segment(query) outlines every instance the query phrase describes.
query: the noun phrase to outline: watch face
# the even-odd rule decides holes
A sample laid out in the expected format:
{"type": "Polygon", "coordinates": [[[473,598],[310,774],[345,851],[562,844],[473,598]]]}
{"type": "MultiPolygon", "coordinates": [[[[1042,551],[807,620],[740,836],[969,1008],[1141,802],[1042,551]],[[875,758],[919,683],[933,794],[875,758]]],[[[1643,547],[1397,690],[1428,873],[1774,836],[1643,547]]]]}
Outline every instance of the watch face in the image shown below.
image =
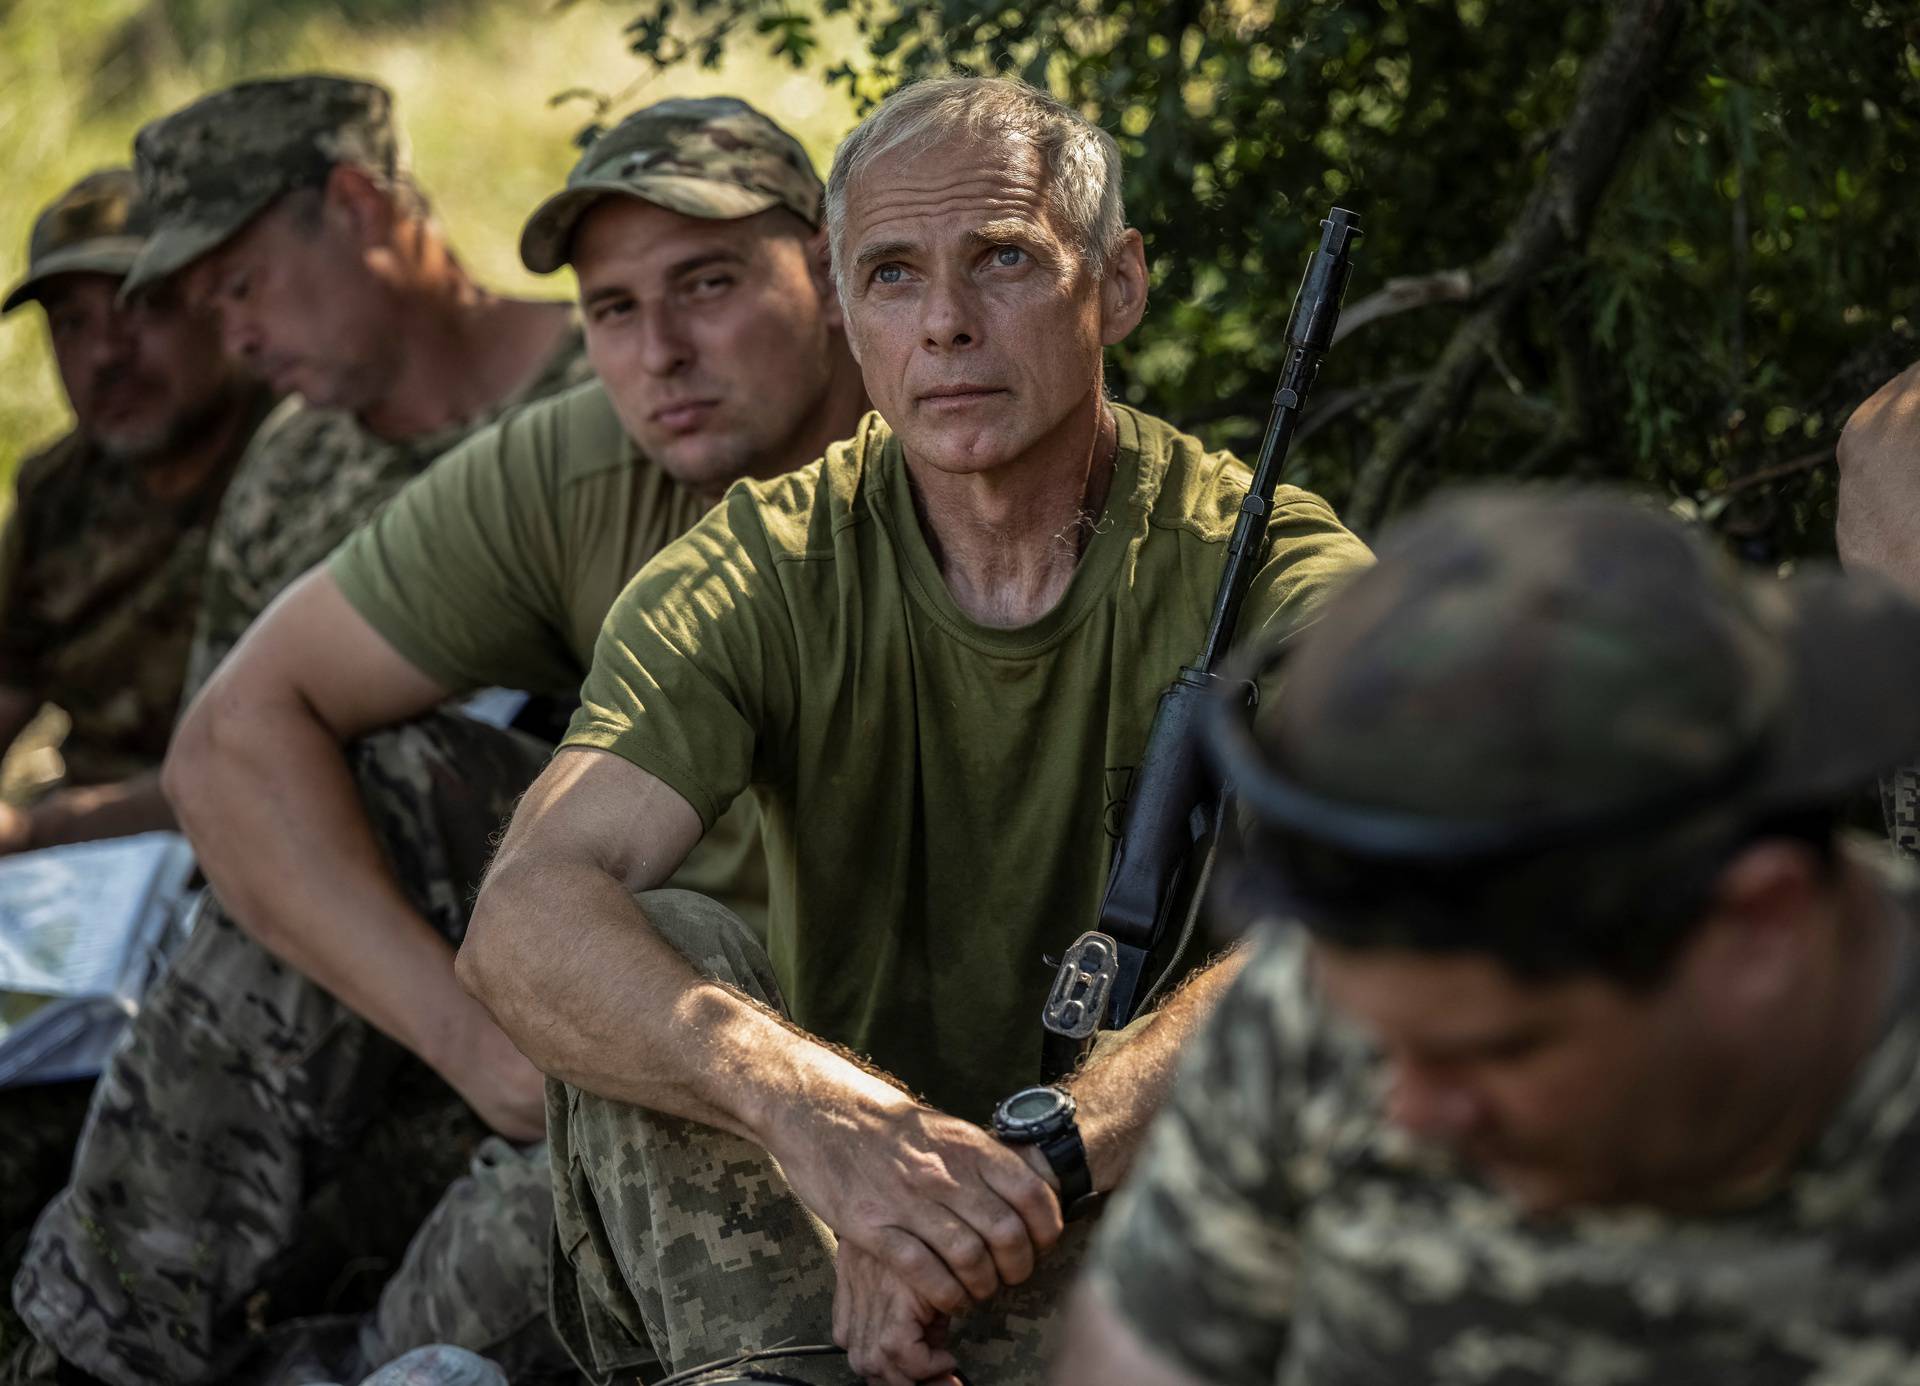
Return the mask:
{"type": "Polygon", "coordinates": [[[1007,1100],[1004,1110],[1008,1118],[1024,1124],[1041,1120],[1052,1114],[1059,1106],[1058,1095],[1047,1089],[1028,1089],[1015,1094],[1007,1100]]]}
{"type": "Polygon", "coordinates": [[[1048,1086],[1037,1086],[1018,1091],[1004,1100],[994,1114],[993,1124],[996,1132],[1003,1139],[1024,1143],[1046,1139],[1070,1122],[1075,1112],[1072,1098],[1061,1090],[1048,1086]]]}

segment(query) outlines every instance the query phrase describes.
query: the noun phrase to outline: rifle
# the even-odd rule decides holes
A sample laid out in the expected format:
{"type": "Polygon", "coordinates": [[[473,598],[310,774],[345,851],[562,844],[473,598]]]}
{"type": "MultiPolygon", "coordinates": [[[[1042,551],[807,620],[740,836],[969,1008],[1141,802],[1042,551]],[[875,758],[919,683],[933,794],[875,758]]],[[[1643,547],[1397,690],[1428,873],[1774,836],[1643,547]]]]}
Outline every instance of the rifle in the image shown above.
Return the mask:
{"type": "Polygon", "coordinates": [[[1249,487],[1229,543],[1205,645],[1193,663],[1183,667],[1159,701],[1110,870],[1097,927],[1082,934],[1064,954],[1043,1012],[1045,1069],[1048,1080],[1067,1072],[1097,1028],[1121,1028],[1149,1003],[1172,975],[1187,943],[1205,890],[1205,871],[1224,808],[1224,796],[1210,793],[1197,731],[1202,714],[1222,683],[1216,671],[1228,652],[1245,598],[1261,563],[1272,500],[1304,403],[1331,342],[1351,268],[1352,245],[1361,235],[1356,214],[1336,206],[1321,223],[1322,238],[1307,267],[1285,333],[1289,348],[1249,487]],[[1140,988],[1148,961],[1167,939],[1177,915],[1186,921],[1162,973],[1142,997],[1140,988]],[[1200,878],[1192,892],[1183,889],[1196,861],[1202,863],[1200,878]]]}

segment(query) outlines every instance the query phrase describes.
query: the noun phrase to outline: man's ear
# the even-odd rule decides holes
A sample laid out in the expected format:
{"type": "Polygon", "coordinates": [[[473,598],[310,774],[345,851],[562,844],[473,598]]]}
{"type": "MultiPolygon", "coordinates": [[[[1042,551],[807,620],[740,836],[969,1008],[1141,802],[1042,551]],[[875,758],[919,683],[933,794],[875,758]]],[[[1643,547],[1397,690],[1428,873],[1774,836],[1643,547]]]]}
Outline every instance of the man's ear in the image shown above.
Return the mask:
{"type": "Polygon", "coordinates": [[[1147,298],[1148,278],[1142,237],[1136,229],[1127,227],[1109,256],[1101,287],[1102,343],[1110,347],[1125,339],[1139,323],[1144,314],[1147,298]]]}
{"type": "Polygon", "coordinates": [[[845,319],[832,269],[830,237],[824,224],[810,236],[806,243],[809,273],[821,301],[823,314],[830,327],[844,329],[845,319]]]}
{"type": "Polygon", "coordinates": [[[1714,985],[1725,1001],[1752,1013],[1764,1013],[1801,987],[1815,950],[1820,922],[1825,917],[1826,870],[1813,847],[1790,838],[1761,839],[1742,850],[1725,866],[1717,880],[1704,942],[1712,955],[1708,963],[1715,976],[1714,985]]]}
{"type": "Polygon", "coordinates": [[[378,184],[366,170],[341,162],[332,167],[324,189],[325,214],[348,229],[363,248],[389,244],[399,217],[392,191],[378,184]]]}

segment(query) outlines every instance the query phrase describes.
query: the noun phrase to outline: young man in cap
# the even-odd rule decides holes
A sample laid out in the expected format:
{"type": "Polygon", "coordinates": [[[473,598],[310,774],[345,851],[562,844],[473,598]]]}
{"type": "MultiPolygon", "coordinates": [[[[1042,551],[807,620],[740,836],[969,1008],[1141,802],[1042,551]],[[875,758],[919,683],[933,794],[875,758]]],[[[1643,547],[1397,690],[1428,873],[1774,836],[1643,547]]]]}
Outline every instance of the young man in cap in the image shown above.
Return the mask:
{"type": "MultiPolygon", "coordinates": [[[[670,100],[637,113],[592,143],[560,192],[533,214],[521,243],[528,268],[545,273],[571,262],[580,282],[588,352],[601,380],[513,412],[450,453],[285,597],[209,683],[184,721],[168,764],[167,783],[211,879],[236,916],[305,979],[301,1009],[328,1008],[338,1027],[379,1028],[443,1071],[499,1034],[454,981],[451,949],[496,824],[462,824],[436,838],[436,851],[464,867],[431,878],[450,906],[423,912],[380,818],[357,794],[352,762],[370,744],[419,740],[423,715],[453,695],[496,684],[570,699],[584,676],[604,613],[635,570],[696,520],[734,479],[790,471],[854,428],[865,399],[842,333],[819,222],[821,185],[800,145],[743,101],[670,100]]],[[[544,1144],[520,1152],[494,1141],[427,1222],[358,1338],[319,1366],[345,1377],[418,1343],[444,1339],[492,1353],[524,1381],[552,1367],[557,1345],[543,1326],[552,1205],[544,1144]]],[[[189,1214],[112,1267],[161,1313],[209,1340],[169,1350],[167,1376],[186,1380],[216,1358],[203,1319],[163,1308],[163,1286],[188,1271],[166,1249],[214,1237],[189,1214]]],[[[764,871],[750,806],[742,805],[678,877],[757,918],[764,901],[764,871]]],[[[86,1296],[46,1259],[34,1323],[55,1323],[86,1296]]],[[[230,1257],[224,1283],[205,1292],[202,1310],[215,1316],[250,1292],[260,1266],[230,1257]]],[[[157,1042],[115,1068],[131,1089],[178,1057],[157,1042]]],[[[62,1216],[99,1222],[105,1183],[75,1183],[62,1216]]],[[[378,1099],[342,1072],[333,1125],[378,1099]]],[[[203,1061],[181,1098],[203,1106],[228,1077],[203,1061]]],[[[56,1341],[100,1375],[82,1332],[56,1341]]],[[[126,1164],[138,1152],[99,1141],[101,1163],[126,1164]]],[[[537,1107],[523,1135],[539,1134],[537,1107]]]]}
{"type": "Polygon", "coordinates": [[[205,564],[210,523],[249,439],[272,401],[266,390],[245,380],[220,353],[216,322],[166,288],[117,298],[146,230],[131,169],[108,169],[89,175],[62,194],[35,220],[25,276],[0,304],[3,314],[37,301],[44,311],[55,362],[76,423],[66,438],[20,464],[16,501],[0,541],[0,749],[11,743],[46,701],[60,706],[70,717],[63,785],[26,808],[0,806],[0,853],[171,826],[156,774],[176,716],[205,564]]]}
{"type": "MultiPolygon", "coordinates": [[[[1067,1119],[1054,1157],[998,1142],[985,1127],[997,1101],[1040,1077],[1040,1010],[1052,973],[1043,960],[1089,927],[1100,898],[1123,787],[1164,688],[1200,647],[1248,472],[1163,422],[1105,399],[1102,349],[1125,338],[1146,306],[1142,238],[1123,224],[1118,147],[1076,112],[1019,83],[958,78],[910,86],[887,100],[839,149],[826,201],[847,332],[878,413],[810,468],[742,487],[637,576],[610,613],[568,742],[521,804],[458,957],[463,976],[555,1083],[548,1091],[556,1206],[555,1319],[584,1368],[601,1377],[837,1334],[860,1375],[896,1383],[967,1371],[1005,1386],[1031,1381],[1070,1250],[1061,1246],[1063,1206],[1117,1182],[1187,1033],[1233,970],[1215,966],[1073,1077],[1078,1137],[1063,1092],[1034,1093],[1067,1119]],[[764,815],[772,887],[766,944],[713,900],[656,887],[749,786],[764,815]]],[[[1367,554],[1318,497],[1281,487],[1245,626],[1291,626],[1367,554]]]]}
{"type": "Polygon", "coordinates": [[[1099,1238],[1054,1380],[1061,1386],[1425,1382],[1435,1386],[1906,1381],[1920,1374],[1920,906],[1913,879],[1882,851],[1836,839],[1839,804],[1920,744],[1920,611],[1876,581],[1826,574],[1782,583],[1741,574],[1656,510],[1610,497],[1501,493],[1457,499],[1406,523],[1284,658],[1285,697],[1256,720],[1222,709],[1216,733],[1252,828],[1226,897],[1264,924],[1257,954],[1215,1016],[1099,1238]]]}

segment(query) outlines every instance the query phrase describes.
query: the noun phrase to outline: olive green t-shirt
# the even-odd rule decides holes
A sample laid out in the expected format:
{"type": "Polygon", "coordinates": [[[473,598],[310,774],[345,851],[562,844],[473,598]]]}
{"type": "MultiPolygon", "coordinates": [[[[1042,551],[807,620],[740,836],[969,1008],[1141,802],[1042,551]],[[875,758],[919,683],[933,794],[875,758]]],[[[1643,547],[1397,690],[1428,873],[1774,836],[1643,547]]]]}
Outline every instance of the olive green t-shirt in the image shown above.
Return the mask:
{"type": "MultiPolygon", "coordinates": [[[[610,610],[566,745],[606,749],[653,773],[685,797],[709,824],[749,786],[761,808],[770,866],[769,951],[795,1021],[811,1032],[866,1054],[945,1110],[974,1121],[1040,1070],[1040,1008],[1053,974],[1045,962],[1093,923],[1129,785],[1161,691],[1200,649],[1247,470],[1148,415],[1118,406],[1119,450],[1109,497],[1064,598],[1040,620],[1015,630],[982,627],[959,612],[918,524],[900,446],[877,414],[810,468],[768,482],[737,484],[717,508],[643,570],[610,610]]],[[[1298,623],[1368,552],[1317,496],[1284,487],[1276,499],[1267,561],[1245,608],[1241,630],[1298,623]]]]}
{"type": "MultiPolygon", "coordinates": [[[[404,658],[453,693],[494,685],[573,700],[591,661],[595,640],[611,603],[645,562],[691,528],[709,506],[639,454],[624,434],[600,383],[594,382],[510,412],[436,461],[334,552],[328,569],[350,605],[404,658]]],[[[764,918],[765,867],[753,804],[743,799],[682,867],[673,884],[715,896],[757,924],[764,918]]]]}

